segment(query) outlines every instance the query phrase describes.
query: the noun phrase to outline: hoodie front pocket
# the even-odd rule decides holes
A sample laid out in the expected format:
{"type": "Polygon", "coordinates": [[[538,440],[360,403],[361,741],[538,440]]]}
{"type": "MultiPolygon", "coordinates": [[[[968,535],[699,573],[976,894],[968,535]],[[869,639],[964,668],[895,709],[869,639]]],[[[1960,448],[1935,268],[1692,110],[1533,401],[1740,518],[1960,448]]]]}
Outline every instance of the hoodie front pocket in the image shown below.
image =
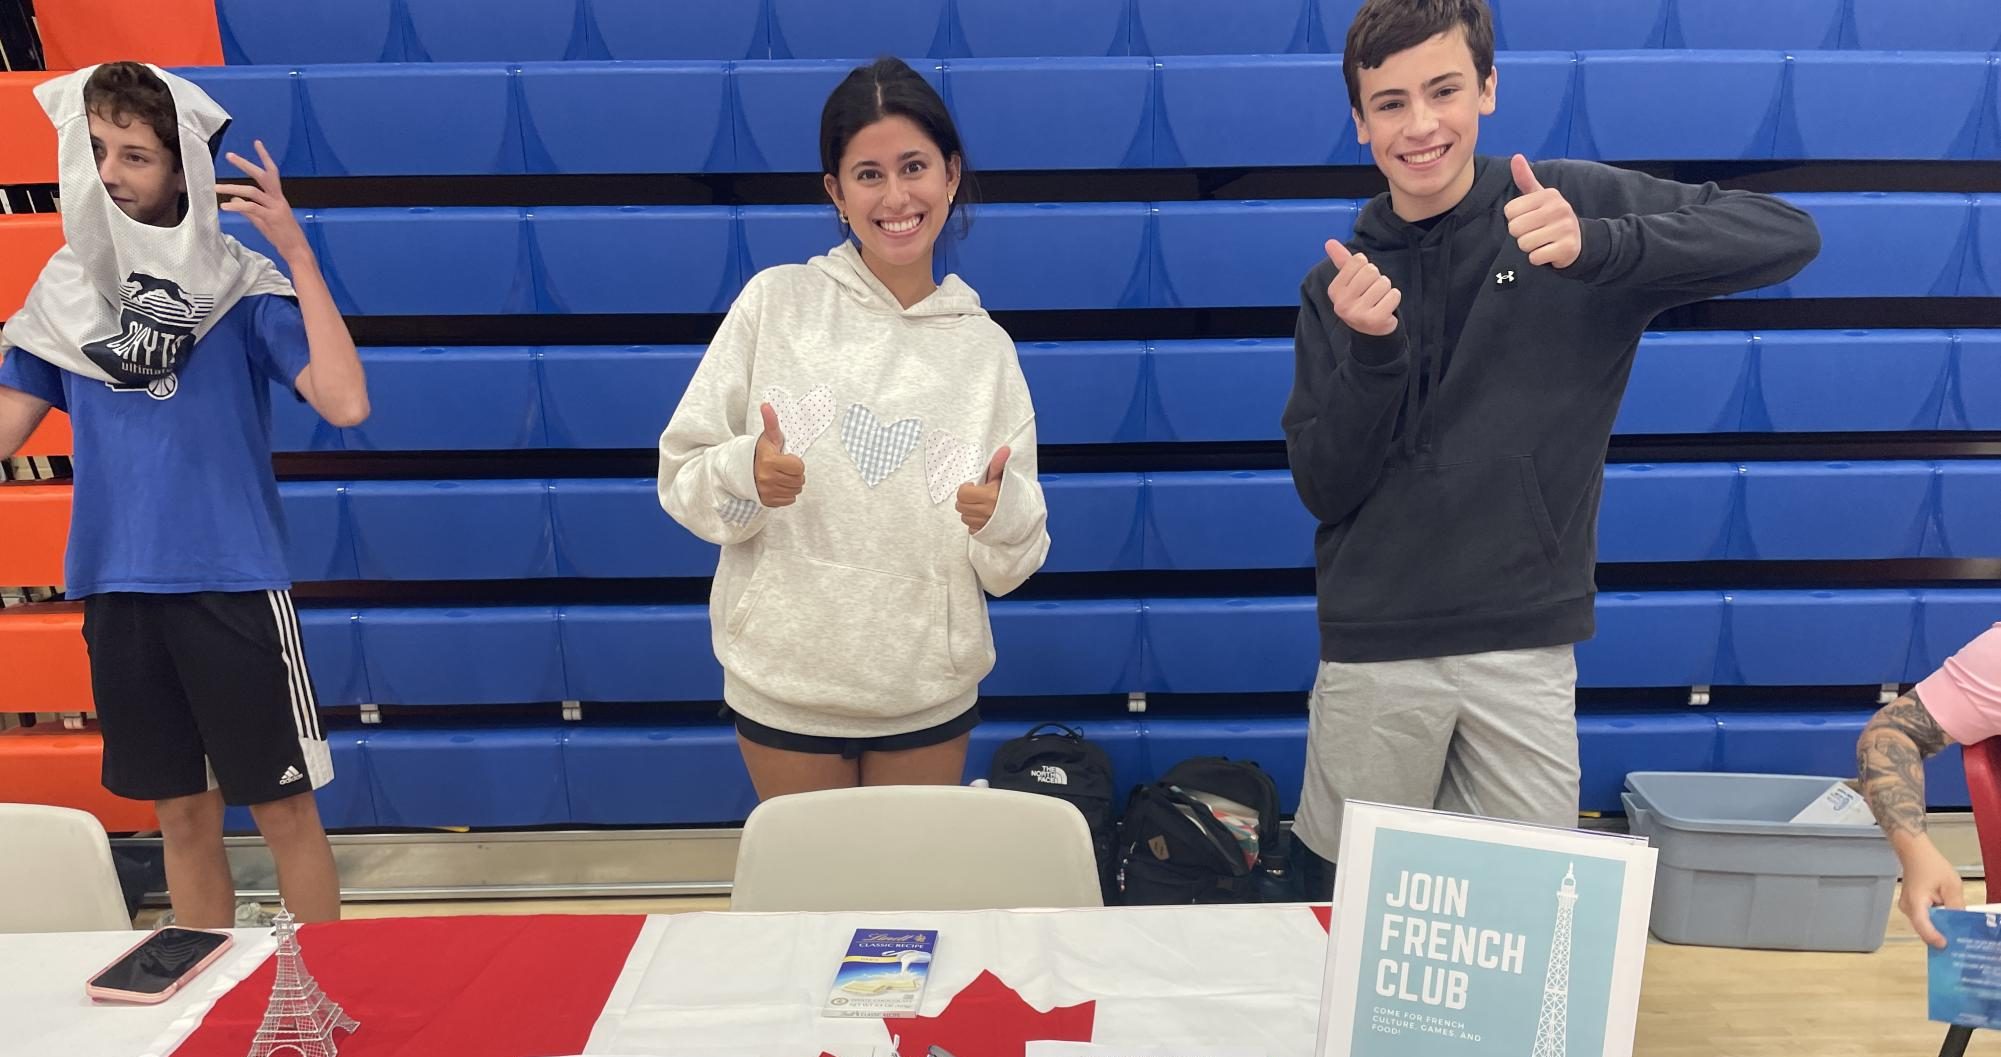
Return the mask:
{"type": "Polygon", "coordinates": [[[788,704],[855,716],[895,715],[949,695],[954,675],[950,653],[947,588],[940,582],[819,560],[790,550],[767,549],[739,606],[730,614],[725,662],[735,676],[760,694],[788,704]]]}
{"type": "Polygon", "coordinates": [[[1324,604],[1343,621],[1427,619],[1518,609],[1553,600],[1558,543],[1530,455],[1437,466],[1404,467],[1388,473],[1339,538],[1323,594],[1324,604]]]}

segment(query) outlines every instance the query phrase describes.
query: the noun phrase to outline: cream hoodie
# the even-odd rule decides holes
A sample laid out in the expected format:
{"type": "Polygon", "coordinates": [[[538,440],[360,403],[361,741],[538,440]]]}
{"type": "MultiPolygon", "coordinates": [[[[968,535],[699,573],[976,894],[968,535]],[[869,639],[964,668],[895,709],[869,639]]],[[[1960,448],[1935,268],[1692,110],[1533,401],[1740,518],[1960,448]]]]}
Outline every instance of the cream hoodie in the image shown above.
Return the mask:
{"type": "Polygon", "coordinates": [[[807,263],[770,268],[751,279],[724,320],[660,440],[659,496],[664,510],[699,537],[723,545],[710,602],[713,647],[725,670],[725,699],[734,710],[759,724],[806,735],[857,738],[905,733],[944,723],[970,707],[995,658],[984,594],[1007,595],[1040,567],[1047,553],[1046,508],[1038,480],[1033,406],[1009,336],[982,310],[977,294],[954,275],[920,303],[905,310],[867,268],[851,243],[807,263]],[[787,452],[804,457],[806,482],[794,506],[768,510],[758,503],[752,461],[765,401],[777,409],[787,452]],[[1011,449],[995,514],[979,534],[969,534],[954,508],[958,485],[977,481],[1001,446],[1011,449]]]}

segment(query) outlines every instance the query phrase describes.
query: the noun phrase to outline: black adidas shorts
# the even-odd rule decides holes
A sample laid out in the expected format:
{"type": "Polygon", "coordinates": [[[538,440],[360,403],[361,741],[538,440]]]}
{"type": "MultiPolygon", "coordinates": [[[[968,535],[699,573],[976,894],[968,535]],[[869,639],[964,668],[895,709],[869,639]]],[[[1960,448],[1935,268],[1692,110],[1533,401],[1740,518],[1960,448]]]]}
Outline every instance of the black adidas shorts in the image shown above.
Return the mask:
{"type": "Polygon", "coordinates": [[[289,591],[180,594],[108,593],[84,599],[84,627],[96,706],[104,742],[102,782],[110,792],[130,799],[157,800],[193,795],[218,787],[228,805],[259,804],[318,789],[332,779],[330,755],[320,728],[289,591]]]}

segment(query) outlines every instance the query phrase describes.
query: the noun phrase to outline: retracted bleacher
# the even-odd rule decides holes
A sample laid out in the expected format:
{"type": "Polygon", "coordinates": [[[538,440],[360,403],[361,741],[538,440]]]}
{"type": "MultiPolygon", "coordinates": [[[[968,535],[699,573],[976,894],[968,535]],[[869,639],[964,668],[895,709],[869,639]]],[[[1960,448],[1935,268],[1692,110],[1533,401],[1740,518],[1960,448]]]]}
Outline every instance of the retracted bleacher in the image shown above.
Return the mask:
{"type": "MultiPolygon", "coordinates": [[[[261,137],[277,157],[335,295],[363,340],[375,413],[363,426],[335,430],[289,399],[275,401],[280,470],[306,646],[342,778],[321,793],[328,824],[348,828],[707,824],[741,820],[754,800],[726,725],[703,599],[716,554],[659,512],[648,454],[701,356],[706,331],[756,270],[822,252],[838,237],[831,209],[816,202],[818,107],[857,58],[906,55],[945,93],[990,194],[942,257],[1014,331],[1037,406],[1053,545],[1045,572],[991,609],[999,653],[968,773],[983,773],[994,746],[1042,719],[1073,720],[1106,746],[1125,785],[1199,752],[1257,759],[1296,797],[1315,651],[1310,520],[1291,489],[1279,433],[1300,279],[1376,186],[1343,96],[1338,51],[1356,0],[877,0],[836,10],[816,0],[349,0],[291,4],[219,0],[224,66],[185,70],[236,114],[229,149],[261,137]]],[[[2001,157],[2001,6],[1986,0],[1781,0],[1757,2],[1496,0],[1501,107],[1482,127],[1482,150],[1639,165],[1685,179],[1753,180],[1814,214],[1826,249],[1791,283],[1667,317],[1643,341],[1606,470],[1598,638],[1579,649],[1585,809],[1616,811],[1623,775],[1634,768],[1849,773],[1854,738],[1882,687],[1912,683],[2001,615],[2001,597],[1970,574],[2001,555],[2001,316],[2001,195],[1966,193],[2001,157]]],[[[88,711],[73,607],[23,607],[0,614],[0,656],[25,659],[24,711],[88,711]]],[[[68,509],[59,485],[0,486],[0,584],[53,567],[68,509]]],[[[0,307],[47,257],[50,222],[0,217],[0,307]]],[[[1933,803],[1966,804],[1954,753],[1934,762],[1933,803]]],[[[0,753],[49,751],[10,731],[0,753]]]]}

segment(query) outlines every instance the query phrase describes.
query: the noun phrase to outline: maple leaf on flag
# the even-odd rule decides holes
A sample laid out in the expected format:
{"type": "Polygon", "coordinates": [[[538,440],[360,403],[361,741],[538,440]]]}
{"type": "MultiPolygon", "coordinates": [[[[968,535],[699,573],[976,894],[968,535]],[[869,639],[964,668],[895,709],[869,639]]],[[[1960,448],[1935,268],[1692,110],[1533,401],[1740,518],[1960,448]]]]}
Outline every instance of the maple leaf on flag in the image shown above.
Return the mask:
{"type": "Polygon", "coordinates": [[[934,1047],[956,1057],[1023,1057],[1028,1041],[1091,1041],[1095,1015],[1095,1001],[1038,1012],[990,971],[985,971],[952,998],[938,1017],[886,1019],[883,1023],[888,1035],[896,1038],[899,1057],[927,1057],[934,1047]]]}

